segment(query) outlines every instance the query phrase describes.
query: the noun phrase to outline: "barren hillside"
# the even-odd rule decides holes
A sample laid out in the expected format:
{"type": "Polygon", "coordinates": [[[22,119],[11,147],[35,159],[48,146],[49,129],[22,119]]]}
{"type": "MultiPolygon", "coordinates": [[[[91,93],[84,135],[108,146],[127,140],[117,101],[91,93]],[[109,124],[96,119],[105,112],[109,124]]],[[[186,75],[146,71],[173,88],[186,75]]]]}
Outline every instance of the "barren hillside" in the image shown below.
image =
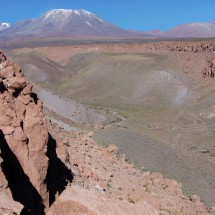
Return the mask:
{"type": "Polygon", "coordinates": [[[183,192],[188,196],[198,194],[205,203],[211,207],[214,205],[214,166],[214,125],[213,121],[214,115],[214,81],[213,74],[214,41],[198,41],[196,42],[168,42],[141,44],[89,45],[58,47],[44,47],[28,49],[16,49],[8,51],[11,57],[22,65],[28,78],[37,83],[39,97],[45,98],[46,114],[50,117],[51,121],[69,130],[89,131],[94,130],[94,139],[101,145],[114,144],[118,145],[120,153],[125,153],[128,159],[136,165],[151,171],[159,172],[182,183],[183,192]],[[68,117],[62,109],[53,109],[53,103],[51,98],[55,98],[63,106],[71,105],[72,115],[68,117]],[[46,80],[37,79],[30,74],[40,74],[41,71],[46,80]],[[104,118],[94,118],[93,112],[98,114],[104,118]],[[101,121],[106,118],[111,121],[101,121]],[[39,95],[42,91],[46,93],[39,95]],[[30,69],[34,67],[34,72],[30,69]]]}

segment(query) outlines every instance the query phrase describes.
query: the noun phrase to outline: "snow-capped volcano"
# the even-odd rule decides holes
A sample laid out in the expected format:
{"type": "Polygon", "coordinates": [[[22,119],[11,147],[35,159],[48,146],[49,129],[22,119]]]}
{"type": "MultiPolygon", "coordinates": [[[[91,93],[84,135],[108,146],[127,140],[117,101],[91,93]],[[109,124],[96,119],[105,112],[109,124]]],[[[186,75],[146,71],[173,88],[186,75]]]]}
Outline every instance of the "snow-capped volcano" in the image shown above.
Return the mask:
{"type": "Polygon", "coordinates": [[[93,13],[80,9],[82,10],[72,10],[60,9],[56,9],[48,12],[42,17],[44,17],[44,21],[46,20],[57,21],[61,20],[62,23],[67,22],[69,21],[72,15],[76,15],[84,17],[90,19],[95,19],[101,22],[103,22],[103,20],[94,14],[93,13]]]}
{"type": "Polygon", "coordinates": [[[4,30],[10,27],[10,24],[8,23],[0,23],[0,31],[4,30]]]}
{"type": "Polygon", "coordinates": [[[0,38],[6,39],[25,38],[31,37],[35,38],[40,37],[82,37],[94,36],[101,37],[131,37],[135,35],[117,26],[107,22],[101,18],[94,14],[84,10],[75,10],[57,9],[48,11],[48,12],[38,18],[28,20],[19,22],[12,26],[8,29],[0,33],[0,38]]]}
{"type": "Polygon", "coordinates": [[[83,28],[87,26],[89,29],[89,27],[97,29],[98,25],[99,24],[105,23],[112,27],[115,27],[116,29],[116,26],[114,26],[109,23],[107,23],[103,20],[94,14],[84,10],[72,10],[60,9],[56,9],[48,12],[41,17],[41,21],[43,25],[51,23],[55,28],[59,30],[60,29],[68,30],[72,28],[71,27],[79,26],[78,25],[83,28]]]}

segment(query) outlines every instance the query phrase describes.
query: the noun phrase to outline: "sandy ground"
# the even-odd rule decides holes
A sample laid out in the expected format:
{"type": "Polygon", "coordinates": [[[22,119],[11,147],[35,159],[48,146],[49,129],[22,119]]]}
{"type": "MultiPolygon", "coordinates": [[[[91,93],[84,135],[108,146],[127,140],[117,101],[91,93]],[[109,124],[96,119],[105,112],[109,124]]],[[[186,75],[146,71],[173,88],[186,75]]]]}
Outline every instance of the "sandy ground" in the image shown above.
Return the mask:
{"type": "Polygon", "coordinates": [[[68,131],[79,131],[80,129],[74,126],[72,126],[68,124],[63,122],[63,121],[55,119],[51,117],[50,118],[51,123],[56,124],[61,128],[62,128],[68,131]]]}
{"type": "Polygon", "coordinates": [[[67,118],[72,120],[73,121],[85,124],[96,125],[104,124],[108,124],[111,122],[112,118],[106,114],[106,115],[99,112],[93,109],[87,107],[75,101],[61,97],[60,96],[49,91],[37,85],[37,86],[34,87],[34,90],[37,94],[39,98],[43,101],[45,106],[57,113],[58,113],[67,118]]]}

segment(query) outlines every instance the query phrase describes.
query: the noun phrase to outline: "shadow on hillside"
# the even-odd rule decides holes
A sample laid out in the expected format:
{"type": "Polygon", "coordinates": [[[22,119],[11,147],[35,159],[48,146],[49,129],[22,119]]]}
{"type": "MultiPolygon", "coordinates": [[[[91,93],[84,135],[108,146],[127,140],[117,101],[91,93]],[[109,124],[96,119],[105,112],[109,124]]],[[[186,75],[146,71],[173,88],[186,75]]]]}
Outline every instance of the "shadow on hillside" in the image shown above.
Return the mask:
{"type": "Polygon", "coordinates": [[[46,154],[49,159],[48,169],[45,183],[47,184],[47,188],[49,193],[49,204],[50,206],[54,203],[56,195],[57,194],[61,194],[66,187],[68,183],[72,181],[73,177],[71,170],[68,169],[65,165],[57,156],[56,149],[57,145],[56,144],[56,140],[49,134],[48,146],[47,147],[47,152],[46,154]]]}
{"type": "Polygon", "coordinates": [[[5,140],[3,132],[0,129],[0,142],[1,156],[3,160],[2,165],[1,163],[2,170],[6,178],[14,200],[21,203],[24,207],[21,213],[21,215],[29,214],[34,215],[45,215],[44,211],[45,207],[42,202],[42,198],[41,197],[35,188],[31,183],[27,175],[25,174],[19,161],[8,145],[7,141],[5,140]]]}

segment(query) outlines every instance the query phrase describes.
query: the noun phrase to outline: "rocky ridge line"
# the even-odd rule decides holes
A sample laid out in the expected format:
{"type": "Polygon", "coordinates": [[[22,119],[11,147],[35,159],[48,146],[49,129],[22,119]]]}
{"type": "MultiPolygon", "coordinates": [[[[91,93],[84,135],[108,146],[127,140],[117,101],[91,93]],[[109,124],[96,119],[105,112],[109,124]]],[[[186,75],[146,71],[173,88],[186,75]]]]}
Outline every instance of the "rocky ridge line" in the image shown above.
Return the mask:
{"type": "Polygon", "coordinates": [[[36,94],[32,92],[32,84],[26,81],[23,73],[18,65],[8,60],[4,54],[0,51],[0,140],[0,151],[1,149],[0,160],[1,165],[0,174],[0,200],[0,214],[10,211],[13,214],[25,213],[36,214],[45,214],[45,210],[54,202],[56,193],[61,193],[64,189],[68,181],[72,179],[71,173],[57,156],[56,149],[56,143],[49,133],[47,127],[46,121],[43,112],[43,106],[42,101],[38,99],[36,94]],[[3,203],[8,199],[10,200],[8,204],[3,203]],[[62,172],[61,181],[58,178],[62,172]]]}
{"type": "Polygon", "coordinates": [[[6,176],[9,186],[13,190],[14,188],[13,198],[18,200],[25,205],[27,200],[20,196],[21,189],[23,189],[23,196],[26,190],[27,195],[32,196],[37,196],[37,198],[41,198],[41,208],[44,201],[47,202],[48,196],[44,182],[47,174],[48,160],[46,154],[48,139],[48,131],[42,111],[43,104],[32,91],[32,85],[27,82],[19,66],[6,58],[1,51],[0,56],[0,110],[1,114],[0,119],[1,141],[1,156],[3,159],[3,171],[6,176]],[[29,187],[23,188],[22,180],[29,184],[29,187]],[[19,182],[20,179],[20,184],[15,187],[15,183],[19,182]],[[14,156],[9,158],[9,155],[14,156]]]}

